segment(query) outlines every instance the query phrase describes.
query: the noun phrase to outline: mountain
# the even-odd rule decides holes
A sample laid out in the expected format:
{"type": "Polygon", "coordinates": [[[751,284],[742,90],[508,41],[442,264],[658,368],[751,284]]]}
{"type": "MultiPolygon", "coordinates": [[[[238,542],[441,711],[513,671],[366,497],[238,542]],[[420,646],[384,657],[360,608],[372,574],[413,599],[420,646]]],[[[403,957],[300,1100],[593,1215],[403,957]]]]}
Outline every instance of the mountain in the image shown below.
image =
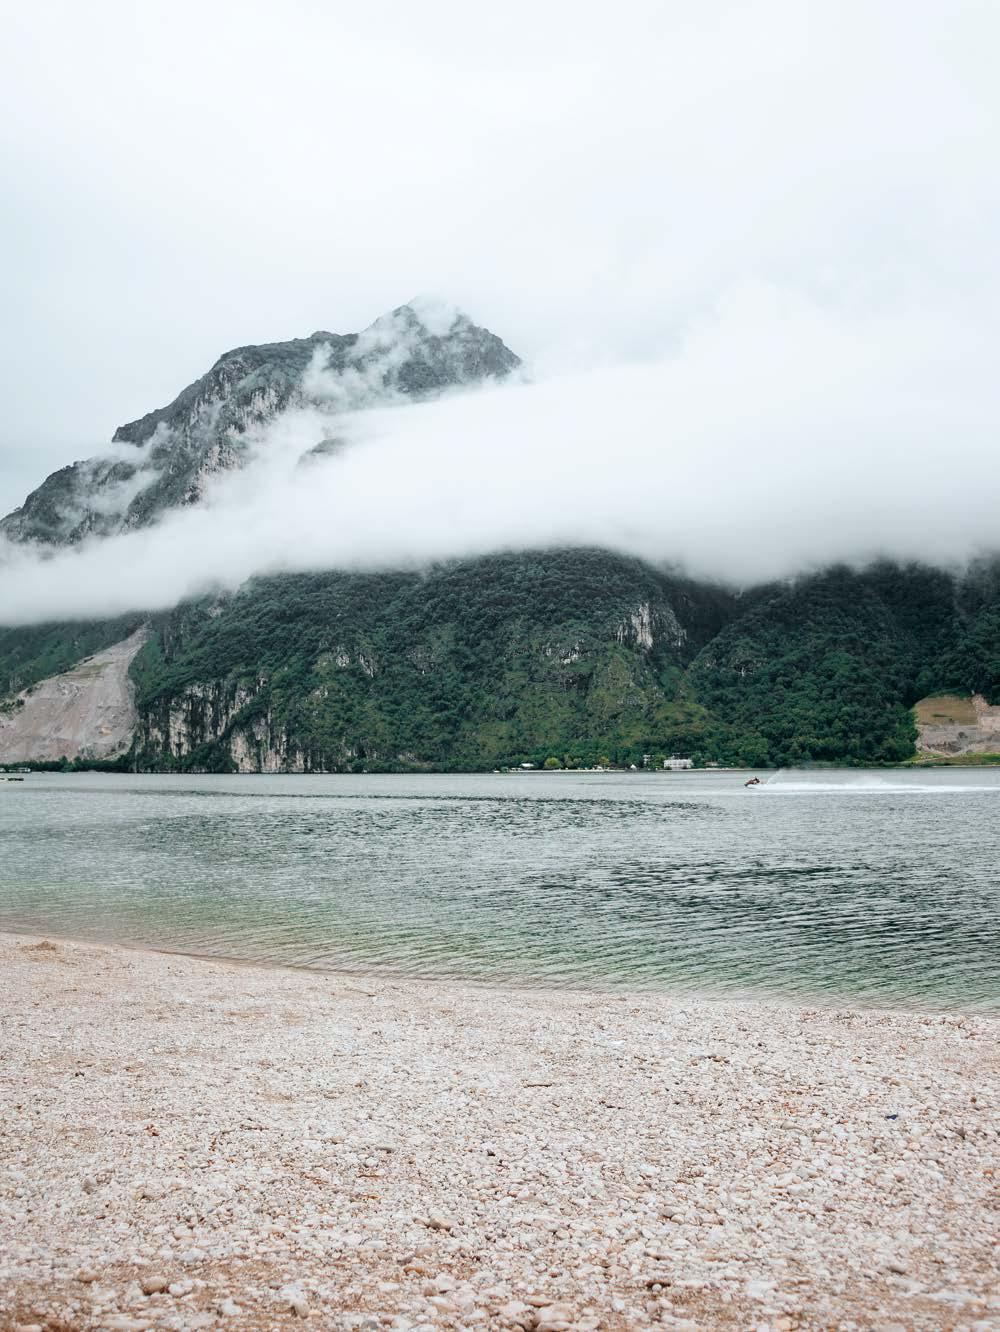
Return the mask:
{"type": "MultiPolygon", "coordinates": [[[[75,759],[144,770],[271,771],[482,769],[510,763],[656,763],[671,752],[722,764],[879,763],[906,761],[919,749],[938,755],[988,754],[1000,727],[1000,562],[986,559],[961,572],[882,562],[865,569],[834,568],[773,585],[737,590],[703,582],[604,549],[514,551],[407,572],[336,572],[255,578],[233,595],[191,601],[164,613],[126,615],[113,620],[0,629],[0,762],[75,759]]],[[[360,334],[328,334],[232,351],[167,406],[119,429],[107,455],[55,472],[0,527],[6,538],[45,550],[150,524],[177,506],[198,503],[213,475],[246,465],[263,442],[259,430],[285,411],[309,407],[332,417],[326,447],[335,448],[338,412],[433,395],[512,374],[521,362],[497,337],[458,314],[404,305],[360,334]]]]}
{"type": "Polygon", "coordinates": [[[407,399],[425,399],[450,389],[508,376],[521,362],[498,337],[457,312],[404,304],[359,334],[340,335],[321,331],[297,340],[238,348],[224,354],[206,374],[183,390],[170,404],[116,429],[108,454],[75,463],[50,475],[15,511],[0,521],[0,534],[13,541],[65,546],[92,535],[103,536],[153,523],[168,509],[199,502],[212,475],[243,466],[251,455],[255,431],[292,406],[319,406],[329,414],[407,399]]]}
{"type": "Polygon", "coordinates": [[[98,623],[0,628],[0,762],[104,756],[115,739],[120,764],[145,770],[245,771],[479,770],[509,763],[640,763],[678,753],[706,762],[760,766],[810,762],[885,763],[909,759],[917,741],[930,755],[995,754],[1000,736],[1000,601],[996,567],[964,575],[885,563],[863,570],[840,568],[740,594],[604,550],[527,551],[443,564],[417,573],[330,573],[254,579],[233,596],[188,603],[166,613],[98,623]],[[115,696],[112,683],[127,680],[127,694],[115,696]]]}

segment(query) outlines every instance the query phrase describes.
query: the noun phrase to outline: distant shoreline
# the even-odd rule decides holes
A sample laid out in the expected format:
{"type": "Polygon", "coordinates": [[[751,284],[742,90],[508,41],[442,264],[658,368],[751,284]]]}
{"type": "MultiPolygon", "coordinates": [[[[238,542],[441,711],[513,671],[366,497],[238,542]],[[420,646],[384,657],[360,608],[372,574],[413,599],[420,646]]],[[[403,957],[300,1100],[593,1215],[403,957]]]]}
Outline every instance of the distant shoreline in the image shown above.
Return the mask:
{"type": "Polygon", "coordinates": [[[328,777],[391,776],[418,777],[422,776],[555,775],[607,775],[656,774],[673,777],[694,773],[761,773],[827,771],[907,771],[944,768],[1000,768],[1000,754],[950,755],[922,755],[903,762],[889,763],[869,763],[834,761],[772,767],[761,765],[755,767],[707,766],[671,770],[660,767],[548,768],[542,766],[469,769],[429,768],[383,768],[359,770],[327,770],[237,771],[222,772],[193,768],[162,768],[135,770],[108,763],[71,762],[66,768],[52,762],[22,763],[5,767],[0,763],[0,779],[15,775],[18,769],[39,775],[51,773],[73,775],[92,773],[113,776],[209,776],[232,777],[263,776],[328,777]]]}

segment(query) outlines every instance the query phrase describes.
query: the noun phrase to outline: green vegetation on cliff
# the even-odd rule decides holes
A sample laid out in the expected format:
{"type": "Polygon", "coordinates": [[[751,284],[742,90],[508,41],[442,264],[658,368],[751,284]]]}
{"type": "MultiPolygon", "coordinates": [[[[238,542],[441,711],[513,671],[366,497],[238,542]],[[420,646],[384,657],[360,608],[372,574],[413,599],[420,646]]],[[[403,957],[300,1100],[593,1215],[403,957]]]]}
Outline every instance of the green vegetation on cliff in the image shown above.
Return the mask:
{"type": "Polygon", "coordinates": [[[1000,640],[989,578],[980,570],[975,589],[939,570],[881,563],[862,571],[840,568],[738,597],[606,552],[577,550],[498,556],[440,567],[423,574],[334,574],[259,580],[217,607],[190,607],[164,619],[136,666],[144,724],[140,761],[164,762],[163,736],[183,722],[188,748],[167,761],[213,767],[232,764],[232,735],[244,736],[244,763],[298,764],[318,769],[399,767],[483,768],[520,759],[590,765],[603,757],[625,763],[675,752],[722,763],[899,762],[914,753],[912,704],[974,663],[976,680],[997,680],[1000,640]]]}
{"type": "MultiPolygon", "coordinates": [[[[626,764],[677,752],[705,762],[763,764],[899,762],[914,754],[914,703],[930,693],[978,691],[1000,702],[1000,566],[985,563],[959,578],[936,569],[880,563],[861,571],[839,568],[738,595],[604,550],[566,550],[498,555],[415,572],[314,574],[255,579],[234,596],[190,604],[150,619],[150,638],[132,665],[140,723],[129,762],[143,768],[312,770],[481,769],[522,760],[586,766],[604,759],[626,764]]],[[[140,616],[103,623],[0,631],[0,682],[8,695],[131,633],[140,616]]]]}
{"type": "MultiPolygon", "coordinates": [[[[191,739],[190,753],[178,761],[206,766],[228,765],[233,731],[250,735],[260,750],[295,755],[309,768],[398,767],[484,768],[517,756],[590,764],[605,754],[624,760],[646,752],[666,726],[665,706],[678,692],[687,664],[731,614],[732,595],[655,571],[638,561],[602,552],[577,550],[502,556],[434,568],[426,573],[329,574],[257,580],[222,605],[189,607],[163,619],[135,666],[143,728],[140,761],[160,762],[161,737],[182,717],[191,739]]],[[[688,704],[677,710],[686,727],[693,709],[688,704]]]]}

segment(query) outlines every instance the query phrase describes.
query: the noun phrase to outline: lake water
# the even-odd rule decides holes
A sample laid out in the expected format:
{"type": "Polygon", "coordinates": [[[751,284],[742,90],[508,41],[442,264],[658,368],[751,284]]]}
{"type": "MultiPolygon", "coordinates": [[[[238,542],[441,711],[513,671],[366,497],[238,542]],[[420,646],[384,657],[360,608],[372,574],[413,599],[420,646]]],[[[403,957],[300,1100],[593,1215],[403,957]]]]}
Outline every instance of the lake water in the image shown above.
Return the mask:
{"type": "Polygon", "coordinates": [[[470,776],[188,777],[30,774],[23,783],[0,782],[0,928],[143,944],[184,951],[326,968],[389,969],[405,974],[536,985],[649,988],[805,998],[811,1001],[1000,1010],[1000,771],[950,770],[927,772],[780,772],[750,791],[739,773],[527,774],[470,776]]]}

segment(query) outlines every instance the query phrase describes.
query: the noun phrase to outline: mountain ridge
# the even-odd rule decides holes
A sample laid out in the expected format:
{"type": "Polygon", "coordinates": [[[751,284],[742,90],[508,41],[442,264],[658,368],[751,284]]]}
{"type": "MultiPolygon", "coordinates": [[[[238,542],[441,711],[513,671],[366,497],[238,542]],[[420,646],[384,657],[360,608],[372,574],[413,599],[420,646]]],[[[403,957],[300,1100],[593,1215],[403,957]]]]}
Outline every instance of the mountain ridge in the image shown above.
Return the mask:
{"type": "MultiPolygon", "coordinates": [[[[627,764],[677,751],[698,761],[760,765],[811,762],[893,763],[912,757],[917,733],[912,707],[929,694],[975,695],[985,708],[1000,704],[1000,559],[982,559],[960,573],[883,561],[860,570],[840,566],[739,592],[602,548],[524,550],[442,562],[412,572],[334,572],[256,577],[230,595],[192,600],[159,614],[0,629],[0,764],[5,734],[30,748],[24,720],[42,709],[30,691],[142,632],[121,706],[134,723],[115,760],[142,770],[277,771],[480,769],[517,761],[587,764],[606,758],[627,764]]],[[[168,511],[199,502],[210,479],[251,459],[258,429],[305,404],[332,421],[342,412],[427,397],[513,375],[521,361],[496,335],[454,311],[403,305],[358,334],[315,333],[306,338],[234,348],[165,406],[118,427],[108,453],[53,473],[0,526],[7,539],[43,553],[151,524],[168,511]]],[[[97,739],[76,749],[80,757],[103,752],[97,739]]],[[[47,691],[75,688],[86,672],[47,691]]],[[[302,456],[337,445],[326,437],[302,456]]],[[[61,732],[49,716],[47,746],[61,732]]]]}
{"type": "Polygon", "coordinates": [[[521,365],[520,359],[492,331],[476,325],[462,312],[410,303],[383,315],[362,332],[343,335],[319,331],[306,338],[238,347],[222,354],[205,374],[181,390],[171,402],[115,429],[110,452],[66,466],[49,475],[14,511],[0,519],[0,534],[13,542],[61,546],[150,525],[171,509],[199,502],[211,477],[243,466],[249,457],[250,434],[294,405],[314,405],[330,415],[399,400],[424,400],[448,390],[505,378],[521,365]]]}

